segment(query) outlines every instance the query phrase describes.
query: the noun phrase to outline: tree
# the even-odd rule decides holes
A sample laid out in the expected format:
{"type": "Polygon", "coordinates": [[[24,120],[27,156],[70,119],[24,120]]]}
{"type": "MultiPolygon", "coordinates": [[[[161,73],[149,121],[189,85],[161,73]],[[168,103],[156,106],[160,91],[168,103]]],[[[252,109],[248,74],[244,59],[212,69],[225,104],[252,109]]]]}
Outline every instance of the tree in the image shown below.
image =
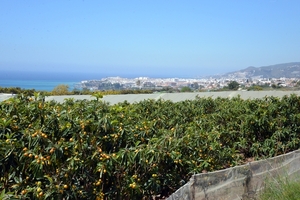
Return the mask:
{"type": "Polygon", "coordinates": [[[65,95],[69,94],[69,86],[64,84],[59,84],[61,85],[57,85],[52,91],[51,94],[54,95],[65,95]]]}
{"type": "Polygon", "coordinates": [[[228,85],[228,89],[231,90],[237,90],[239,87],[239,83],[236,81],[231,81],[228,85]]]}
{"type": "Polygon", "coordinates": [[[186,86],[181,88],[181,92],[192,92],[192,89],[189,87],[186,86]]]}
{"type": "Polygon", "coordinates": [[[261,91],[264,89],[262,87],[257,85],[254,85],[250,87],[249,86],[248,91],[261,91]]]}
{"type": "Polygon", "coordinates": [[[136,84],[139,88],[141,85],[141,80],[138,79],[136,82],[136,84]]]}
{"type": "Polygon", "coordinates": [[[192,85],[193,88],[197,90],[198,88],[199,90],[199,84],[196,82],[195,81],[192,85]]]}

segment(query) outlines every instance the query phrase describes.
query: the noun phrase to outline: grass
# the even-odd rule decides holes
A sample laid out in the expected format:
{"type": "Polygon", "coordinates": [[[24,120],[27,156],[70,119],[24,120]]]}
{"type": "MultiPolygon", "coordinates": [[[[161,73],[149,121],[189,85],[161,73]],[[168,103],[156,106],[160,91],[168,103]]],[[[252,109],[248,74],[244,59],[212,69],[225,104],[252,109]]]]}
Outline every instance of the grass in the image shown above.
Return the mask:
{"type": "Polygon", "coordinates": [[[275,178],[272,178],[267,180],[265,186],[265,187],[259,197],[259,200],[300,200],[300,183],[299,179],[290,179],[287,177],[279,177],[275,178]]]}

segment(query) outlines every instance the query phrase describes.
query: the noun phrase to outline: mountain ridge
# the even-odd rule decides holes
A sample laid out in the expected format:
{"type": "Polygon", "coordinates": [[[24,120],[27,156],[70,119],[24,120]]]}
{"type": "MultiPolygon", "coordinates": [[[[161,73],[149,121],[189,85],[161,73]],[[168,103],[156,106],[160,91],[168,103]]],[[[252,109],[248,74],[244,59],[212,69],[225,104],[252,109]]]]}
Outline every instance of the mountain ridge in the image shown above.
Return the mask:
{"type": "Polygon", "coordinates": [[[284,63],[266,66],[256,67],[250,66],[244,69],[232,72],[231,72],[221,75],[214,76],[214,78],[251,78],[255,77],[264,78],[283,78],[281,77],[290,78],[300,78],[300,62],[291,62],[289,63],[284,63]]]}

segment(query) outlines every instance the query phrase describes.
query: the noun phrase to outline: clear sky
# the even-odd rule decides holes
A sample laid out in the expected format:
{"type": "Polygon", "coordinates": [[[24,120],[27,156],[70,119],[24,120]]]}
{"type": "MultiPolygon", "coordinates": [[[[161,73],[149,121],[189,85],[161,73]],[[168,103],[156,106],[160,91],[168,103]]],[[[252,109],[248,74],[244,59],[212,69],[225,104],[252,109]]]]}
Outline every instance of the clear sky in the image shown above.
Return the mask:
{"type": "Polygon", "coordinates": [[[242,69],[251,66],[257,67],[288,62],[300,62],[300,0],[146,0],[68,0],[46,0],[40,1],[26,0],[0,0],[0,71],[6,69],[51,72],[51,71],[64,72],[68,71],[81,72],[87,71],[100,74],[108,72],[113,75],[125,76],[129,75],[175,77],[185,76],[192,77],[229,72],[242,69]]]}

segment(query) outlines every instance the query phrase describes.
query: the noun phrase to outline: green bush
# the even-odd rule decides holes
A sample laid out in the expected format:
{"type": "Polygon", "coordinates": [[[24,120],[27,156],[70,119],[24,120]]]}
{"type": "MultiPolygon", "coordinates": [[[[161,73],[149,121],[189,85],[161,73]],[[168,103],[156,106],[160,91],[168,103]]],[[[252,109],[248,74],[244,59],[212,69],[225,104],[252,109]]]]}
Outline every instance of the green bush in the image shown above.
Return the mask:
{"type": "Polygon", "coordinates": [[[299,148],[300,110],[300,98],[295,95],[286,96],[281,99],[273,97],[266,97],[262,99],[246,100],[239,98],[198,98],[175,103],[170,101],[160,100],[145,100],[138,103],[130,104],[126,101],[115,105],[109,105],[99,99],[91,101],[68,99],[63,103],[52,101],[46,102],[41,94],[35,93],[34,97],[23,95],[5,101],[0,103],[0,187],[6,194],[25,199],[151,199],[154,195],[162,197],[169,195],[178,189],[183,183],[188,181],[192,174],[222,169],[242,163],[249,157],[261,158],[275,156],[299,148]]]}

